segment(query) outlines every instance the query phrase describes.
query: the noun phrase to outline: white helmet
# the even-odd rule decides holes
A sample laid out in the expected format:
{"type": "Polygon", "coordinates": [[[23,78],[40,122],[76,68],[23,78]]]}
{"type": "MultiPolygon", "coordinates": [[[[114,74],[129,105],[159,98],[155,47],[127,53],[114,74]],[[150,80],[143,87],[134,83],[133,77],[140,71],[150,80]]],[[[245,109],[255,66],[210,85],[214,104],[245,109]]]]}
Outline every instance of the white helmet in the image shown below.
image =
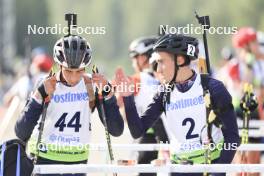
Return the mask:
{"type": "Polygon", "coordinates": [[[90,64],[91,60],[91,48],[89,43],[83,38],[79,36],[75,35],[69,35],[58,40],[55,45],[54,48],[54,59],[58,64],[68,68],[84,68],[86,67],[90,64]]]}

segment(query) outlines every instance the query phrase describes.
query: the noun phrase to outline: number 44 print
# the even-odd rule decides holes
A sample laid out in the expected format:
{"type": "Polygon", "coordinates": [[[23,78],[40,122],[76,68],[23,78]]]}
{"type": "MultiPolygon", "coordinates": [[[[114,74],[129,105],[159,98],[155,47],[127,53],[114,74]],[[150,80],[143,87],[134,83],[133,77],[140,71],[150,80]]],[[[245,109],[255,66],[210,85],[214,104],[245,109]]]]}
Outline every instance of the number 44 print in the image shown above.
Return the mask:
{"type": "Polygon", "coordinates": [[[63,131],[65,127],[70,128],[74,128],[75,132],[79,132],[79,128],[80,129],[82,125],[80,123],[80,113],[79,111],[75,113],[71,119],[67,124],[66,126],[66,115],[67,117],[68,113],[63,113],[56,123],[55,124],[55,128],[59,128],[59,131],[63,132],[63,131]]]}

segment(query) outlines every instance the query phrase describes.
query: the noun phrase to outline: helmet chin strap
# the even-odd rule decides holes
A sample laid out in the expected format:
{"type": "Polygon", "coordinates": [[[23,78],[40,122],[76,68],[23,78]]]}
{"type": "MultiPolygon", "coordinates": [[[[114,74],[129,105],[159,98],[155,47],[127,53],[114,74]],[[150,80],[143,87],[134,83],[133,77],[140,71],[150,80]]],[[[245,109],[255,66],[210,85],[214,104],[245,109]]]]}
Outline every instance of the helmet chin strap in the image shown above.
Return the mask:
{"type": "Polygon", "coordinates": [[[172,56],[174,57],[174,64],[175,66],[174,71],[175,69],[174,74],[172,80],[168,83],[171,85],[173,85],[176,79],[179,68],[180,65],[177,64],[177,56],[176,55],[172,56]]]}
{"type": "Polygon", "coordinates": [[[179,68],[179,65],[177,63],[177,56],[175,55],[173,55],[174,64],[175,66],[174,71],[175,69],[174,74],[172,80],[169,82],[166,92],[165,91],[166,97],[166,103],[170,104],[170,95],[174,88],[174,84],[176,79],[179,68]]]}
{"type": "Polygon", "coordinates": [[[178,66],[177,59],[177,55],[173,55],[174,62],[175,66],[175,69],[174,74],[172,79],[169,83],[168,85],[168,89],[166,91],[166,101],[169,105],[170,101],[170,95],[173,90],[175,86],[174,83],[176,82],[176,78],[178,73],[179,68],[182,67],[187,66],[188,64],[187,60],[186,62],[187,59],[185,59],[183,64],[179,65],[178,66]]]}

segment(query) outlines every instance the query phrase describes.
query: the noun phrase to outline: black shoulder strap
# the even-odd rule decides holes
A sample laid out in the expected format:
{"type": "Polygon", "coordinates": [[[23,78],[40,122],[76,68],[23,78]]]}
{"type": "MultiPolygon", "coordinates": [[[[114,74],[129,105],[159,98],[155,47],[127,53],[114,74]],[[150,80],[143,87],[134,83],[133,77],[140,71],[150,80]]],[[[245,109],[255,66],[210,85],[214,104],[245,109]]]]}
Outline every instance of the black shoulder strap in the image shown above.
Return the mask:
{"type": "Polygon", "coordinates": [[[166,102],[167,96],[165,91],[164,94],[162,96],[162,105],[163,107],[162,108],[164,112],[164,113],[166,117],[166,104],[167,100],[166,102]]]}
{"type": "Polygon", "coordinates": [[[40,126],[39,128],[39,132],[36,145],[36,149],[37,153],[36,152],[35,156],[33,160],[34,164],[36,164],[39,156],[39,145],[41,144],[42,136],[44,129],[45,120],[46,120],[47,111],[50,101],[44,101],[43,104],[43,108],[41,118],[39,125],[40,126]]]}
{"type": "Polygon", "coordinates": [[[170,102],[171,93],[174,88],[174,85],[167,85],[169,86],[165,86],[165,88],[163,94],[161,93],[162,98],[163,110],[166,116],[166,104],[169,104],[170,102]]]}
{"type": "Polygon", "coordinates": [[[201,84],[204,91],[204,92],[208,90],[209,92],[209,88],[208,85],[210,76],[207,74],[200,74],[201,80],[201,84]]]}
{"type": "MultiPolygon", "coordinates": [[[[210,93],[209,90],[209,82],[210,76],[207,74],[200,74],[201,80],[201,84],[203,88],[204,94],[205,96],[205,92],[206,94],[208,90],[208,93],[210,93]]],[[[217,115],[218,114],[219,114],[227,111],[228,109],[233,108],[233,105],[232,104],[228,104],[224,106],[220,109],[214,106],[213,105],[212,103],[211,107],[217,115]]],[[[211,104],[213,99],[213,98],[210,95],[211,99],[211,104]]]]}
{"type": "Polygon", "coordinates": [[[213,143],[212,132],[212,125],[213,121],[212,124],[209,119],[209,113],[210,115],[211,111],[213,111],[211,103],[211,98],[209,90],[209,85],[208,87],[209,81],[209,75],[207,74],[200,74],[201,79],[201,83],[203,90],[203,96],[206,97],[204,96],[209,96],[210,101],[206,103],[209,103],[209,106],[206,106],[206,118],[207,128],[207,132],[208,140],[211,142],[209,143],[213,143]]]}

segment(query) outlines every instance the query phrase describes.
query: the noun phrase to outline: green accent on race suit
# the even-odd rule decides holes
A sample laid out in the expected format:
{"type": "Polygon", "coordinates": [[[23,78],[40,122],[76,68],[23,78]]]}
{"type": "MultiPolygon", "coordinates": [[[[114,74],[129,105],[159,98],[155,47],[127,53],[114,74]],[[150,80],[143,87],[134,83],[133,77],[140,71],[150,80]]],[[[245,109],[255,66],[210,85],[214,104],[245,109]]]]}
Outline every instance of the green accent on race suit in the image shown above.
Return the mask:
{"type": "MultiPolygon", "coordinates": [[[[39,152],[39,156],[43,158],[55,161],[70,162],[77,162],[81,161],[88,160],[89,150],[89,146],[88,144],[84,145],[74,146],[61,145],[51,144],[47,144],[41,143],[41,146],[39,143],[39,148],[44,150],[40,150],[39,152]]],[[[36,140],[32,140],[32,138],[28,143],[28,148],[29,152],[36,155],[37,154],[36,147],[36,140]]]]}
{"type": "Polygon", "coordinates": [[[232,102],[233,105],[235,109],[240,108],[240,99],[237,97],[233,97],[232,102]]]}
{"type": "MultiPolygon", "coordinates": [[[[205,156],[204,158],[205,153],[205,149],[200,149],[202,150],[197,150],[189,152],[178,154],[171,154],[170,159],[177,164],[181,163],[182,160],[187,160],[191,161],[195,164],[204,164],[205,162],[205,156]]],[[[223,141],[222,141],[218,143],[213,151],[210,152],[211,160],[214,160],[220,157],[221,150],[218,150],[218,149],[223,147],[223,141]]]]}
{"type": "Polygon", "coordinates": [[[146,134],[154,134],[154,129],[153,128],[149,128],[146,132],[146,134]]]}

